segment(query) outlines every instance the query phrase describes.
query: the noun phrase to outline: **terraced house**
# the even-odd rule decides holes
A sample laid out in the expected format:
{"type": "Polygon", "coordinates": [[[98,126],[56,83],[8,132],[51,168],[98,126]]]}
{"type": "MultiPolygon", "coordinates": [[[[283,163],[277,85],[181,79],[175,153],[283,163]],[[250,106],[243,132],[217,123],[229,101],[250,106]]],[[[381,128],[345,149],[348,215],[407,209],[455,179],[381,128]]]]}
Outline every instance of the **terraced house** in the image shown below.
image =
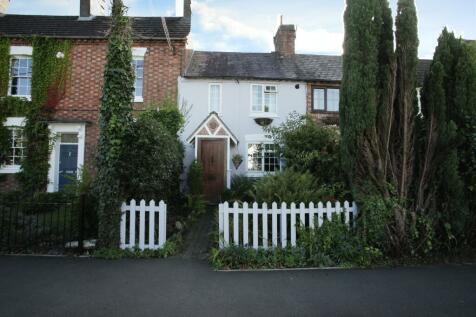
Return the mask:
{"type": "MultiPolygon", "coordinates": [[[[283,167],[284,163],[277,154],[273,142],[264,131],[263,127],[270,125],[278,125],[286,121],[290,113],[309,114],[318,124],[339,125],[339,99],[342,74],[342,56],[295,54],[296,29],[294,25],[280,24],[274,38],[275,51],[270,53],[249,53],[196,51],[192,53],[190,62],[183,77],[179,81],[179,99],[191,108],[188,122],[182,137],[186,147],[185,166],[190,165],[193,160],[197,159],[202,162],[204,169],[205,192],[209,201],[216,201],[225,187],[230,187],[233,176],[239,174],[254,178],[278,171],[283,167]]],[[[418,75],[421,84],[431,62],[425,60],[420,63],[418,75]]]]}
{"type": "MultiPolygon", "coordinates": [[[[0,17],[0,37],[9,39],[9,68],[10,72],[7,95],[31,100],[32,84],[32,72],[35,62],[32,58],[33,52],[32,37],[44,37],[70,41],[71,45],[69,55],[69,71],[62,94],[50,97],[56,101],[49,104],[50,116],[49,129],[53,137],[50,157],[47,190],[51,192],[58,191],[75,177],[82,165],[93,171],[99,130],[98,124],[100,101],[102,94],[103,78],[107,49],[107,36],[111,20],[104,12],[104,0],[78,0],[79,16],[7,15],[0,17]]],[[[186,42],[191,26],[191,0],[177,0],[177,15],[173,17],[132,17],[133,39],[133,61],[136,75],[134,108],[140,110],[146,105],[159,102],[168,96],[175,96],[177,89],[177,79],[185,68],[186,42]]],[[[5,125],[10,129],[11,147],[0,167],[0,190],[4,191],[16,188],[18,184],[16,175],[20,171],[21,163],[24,158],[24,139],[21,132],[26,119],[20,116],[6,118],[5,125]]],[[[64,52],[58,52],[57,59],[65,58],[64,52]]]]}

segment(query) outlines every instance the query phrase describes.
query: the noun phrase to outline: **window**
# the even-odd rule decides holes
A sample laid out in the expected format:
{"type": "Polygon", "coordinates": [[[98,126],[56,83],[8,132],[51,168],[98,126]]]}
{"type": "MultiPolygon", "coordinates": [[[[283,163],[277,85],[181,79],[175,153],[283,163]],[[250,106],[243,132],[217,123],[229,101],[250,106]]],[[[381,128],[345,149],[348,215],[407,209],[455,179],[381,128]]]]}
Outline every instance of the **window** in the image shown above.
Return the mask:
{"type": "Polygon", "coordinates": [[[317,112],[321,111],[334,112],[338,112],[339,110],[340,91],[338,88],[334,88],[314,87],[313,90],[313,98],[312,111],[317,112]]]}
{"type": "Polygon", "coordinates": [[[10,168],[14,168],[20,166],[23,159],[24,159],[25,155],[24,151],[25,149],[23,133],[23,128],[19,127],[9,127],[8,130],[9,130],[10,150],[5,156],[4,160],[2,163],[2,167],[10,168]]]}
{"type": "Polygon", "coordinates": [[[209,89],[209,112],[213,112],[220,113],[221,111],[221,85],[219,84],[210,84],[209,89]]]}
{"type": "Polygon", "coordinates": [[[277,113],[277,86],[269,85],[252,85],[252,111],[254,112],[277,113]]]}
{"type": "Polygon", "coordinates": [[[143,100],[143,95],[144,73],[144,59],[142,58],[138,58],[134,57],[133,62],[133,66],[135,74],[134,93],[134,101],[137,102],[142,102],[143,100]]]}
{"type": "Polygon", "coordinates": [[[11,96],[27,97],[28,99],[31,95],[31,88],[32,66],[32,58],[28,56],[13,56],[11,60],[11,75],[10,90],[9,92],[11,96]]]}
{"type": "Polygon", "coordinates": [[[272,173],[280,170],[280,160],[277,154],[276,144],[257,143],[252,144],[248,144],[248,172],[268,173],[272,173]]]}

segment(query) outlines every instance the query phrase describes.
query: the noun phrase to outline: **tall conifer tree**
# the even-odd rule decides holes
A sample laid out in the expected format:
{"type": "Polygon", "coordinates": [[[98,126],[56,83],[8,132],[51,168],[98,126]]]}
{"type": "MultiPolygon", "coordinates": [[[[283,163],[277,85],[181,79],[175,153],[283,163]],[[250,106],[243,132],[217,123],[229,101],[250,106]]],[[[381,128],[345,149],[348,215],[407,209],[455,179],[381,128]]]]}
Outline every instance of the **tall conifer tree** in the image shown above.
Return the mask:
{"type": "Polygon", "coordinates": [[[132,67],[132,54],[131,50],[132,42],[131,28],[129,19],[125,14],[126,9],[123,4],[122,0],[114,0],[112,10],[112,24],[110,32],[107,59],[104,75],[104,84],[100,112],[100,135],[98,147],[98,158],[97,165],[98,169],[97,184],[99,199],[99,235],[102,246],[107,247],[119,247],[120,208],[123,194],[121,180],[121,173],[123,161],[124,141],[131,128],[132,118],[132,107],[134,80],[134,75],[132,67]]]}

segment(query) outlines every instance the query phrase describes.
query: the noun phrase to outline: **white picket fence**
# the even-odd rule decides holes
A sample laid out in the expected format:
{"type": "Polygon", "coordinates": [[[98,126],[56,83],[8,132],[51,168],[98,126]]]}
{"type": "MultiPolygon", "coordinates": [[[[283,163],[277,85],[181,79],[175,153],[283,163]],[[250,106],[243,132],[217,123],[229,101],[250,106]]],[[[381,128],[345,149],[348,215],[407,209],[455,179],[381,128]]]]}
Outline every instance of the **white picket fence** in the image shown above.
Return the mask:
{"type": "Polygon", "coordinates": [[[289,209],[286,203],[282,203],[279,209],[277,203],[273,203],[270,208],[264,202],[260,209],[256,202],[252,204],[251,209],[248,203],[243,203],[242,208],[236,201],[231,208],[228,202],[219,205],[219,226],[220,240],[219,245],[221,249],[230,246],[231,236],[234,245],[255,248],[281,247],[285,248],[289,242],[291,246],[296,246],[297,232],[297,224],[309,228],[320,227],[323,223],[325,219],[331,220],[334,214],[341,215],[346,224],[353,225],[358,212],[355,202],[351,203],[345,201],[342,206],[340,202],[336,202],[333,207],[332,202],[328,202],[324,205],[321,201],[317,205],[310,203],[307,208],[303,202],[297,207],[295,203],[291,203],[289,209]]]}
{"type": "Polygon", "coordinates": [[[162,200],[157,207],[154,200],[151,200],[147,206],[145,200],[141,200],[138,206],[135,200],[131,200],[129,206],[124,202],[121,207],[120,242],[120,248],[123,249],[137,247],[142,250],[147,249],[157,249],[162,248],[166,241],[167,206],[162,200]]]}

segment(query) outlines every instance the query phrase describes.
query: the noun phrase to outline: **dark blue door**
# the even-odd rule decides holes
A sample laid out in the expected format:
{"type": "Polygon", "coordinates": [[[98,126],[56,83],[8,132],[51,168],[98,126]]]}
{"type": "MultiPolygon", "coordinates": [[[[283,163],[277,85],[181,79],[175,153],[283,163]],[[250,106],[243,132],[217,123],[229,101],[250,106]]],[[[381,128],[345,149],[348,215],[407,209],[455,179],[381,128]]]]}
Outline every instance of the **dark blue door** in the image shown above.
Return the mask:
{"type": "Polygon", "coordinates": [[[71,183],[77,176],[78,149],[78,144],[61,144],[60,147],[59,172],[59,191],[66,185],[71,183]]]}

